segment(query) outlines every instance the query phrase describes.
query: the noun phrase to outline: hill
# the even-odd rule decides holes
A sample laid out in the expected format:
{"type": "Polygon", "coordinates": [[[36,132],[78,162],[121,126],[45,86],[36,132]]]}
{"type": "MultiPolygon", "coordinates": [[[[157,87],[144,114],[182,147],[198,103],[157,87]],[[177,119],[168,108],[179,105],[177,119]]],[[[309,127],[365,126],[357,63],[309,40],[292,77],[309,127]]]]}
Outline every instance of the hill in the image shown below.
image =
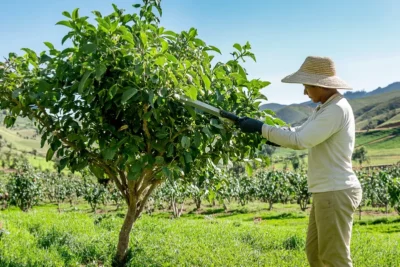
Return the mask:
{"type": "MultiPolygon", "coordinates": [[[[400,81],[389,85],[383,88],[380,87],[368,93],[364,91],[346,92],[344,95],[348,100],[353,109],[356,120],[356,129],[358,130],[369,129],[377,127],[389,127],[397,124],[400,119],[398,116],[400,113],[400,81]]],[[[269,109],[274,111],[279,118],[290,124],[295,126],[300,124],[306,120],[316,106],[316,104],[309,101],[300,104],[282,105],[274,103],[270,103],[260,106],[260,110],[269,109]]]]}

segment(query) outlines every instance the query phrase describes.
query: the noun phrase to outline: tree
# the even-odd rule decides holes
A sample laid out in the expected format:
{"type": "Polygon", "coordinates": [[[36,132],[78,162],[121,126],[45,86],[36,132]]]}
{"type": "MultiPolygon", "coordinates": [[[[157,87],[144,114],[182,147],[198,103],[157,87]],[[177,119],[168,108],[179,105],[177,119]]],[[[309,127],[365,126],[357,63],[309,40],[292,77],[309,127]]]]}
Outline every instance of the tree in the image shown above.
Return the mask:
{"type": "Polygon", "coordinates": [[[301,172],[296,172],[298,173],[287,173],[288,178],[295,196],[297,198],[297,202],[300,206],[301,210],[304,211],[307,209],[307,204],[308,206],[311,197],[311,193],[308,191],[307,176],[305,173],[301,172]]]}
{"type": "Polygon", "coordinates": [[[92,212],[96,213],[96,209],[99,204],[104,202],[106,191],[105,187],[101,184],[97,183],[91,179],[92,178],[88,176],[84,176],[83,192],[83,196],[86,201],[88,202],[92,209],[92,212]]]}
{"type": "MultiPolygon", "coordinates": [[[[260,118],[264,114],[257,109],[261,99],[266,99],[259,91],[270,83],[257,79],[249,80],[246,71],[239,63],[246,58],[256,59],[248,42],[244,45],[234,44],[233,59],[226,62],[212,62],[214,53],[220,53],[219,49],[198,38],[196,28],[176,33],[161,27],[155,9],[161,15],[160,0],[144,0],[143,6],[137,3],[138,13],[126,14],[114,5],[114,12],[106,16],[97,11],[93,11],[97,25],[90,24],[87,16],[79,16],[79,9],[63,13],[66,19],[56,24],[68,27],[69,31],[62,41],[71,40],[72,46],[60,51],[52,43],[44,42],[49,49],[38,54],[30,49],[22,48],[27,53],[21,56],[11,52],[5,61],[0,63],[0,108],[10,111],[4,120],[7,127],[13,127],[17,116],[28,117],[34,121],[40,132],[42,146],[47,142],[50,146],[46,156],[47,161],[55,156],[60,158],[59,171],[66,167],[73,171],[80,171],[88,167],[96,177],[111,179],[121,192],[128,206],[127,213],[119,235],[115,265],[124,262],[128,251],[129,235],[134,223],[140,215],[147,200],[156,187],[171,177],[183,179],[191,172],[191,163],[198,158],[206,164],[239,160],[252,157],[263,142],[260,135],[244,134],[237,130],[236,126],[200,113],[176,100],[175,95],[179,94],[203,101],[242,116],[260,118]]],[[[266,124],[283,124],[280,120],[267,116],[266,124]]]]}
{"type": "Polygon", "coordinates": [[[294,171],[297,171],[301,165],[299,156],[298,156],[296,152],[293,151],[290,156],[290,161],[292,165],[294,171]]]}
{"type": "Polygon", "coordinates": [[[272,146],[272,145],[265,144],[264,146],[263,144],[262,150],[262,154],[267,155],[270,157],[272,157],[272,156],[275,152],[277,148],[276,146],[272,146]]]}
{"type": "Polygon", "coordinates": [[[269,205],[269,210],[272,210],[273,204],[277,202],[281,199],[285,199],[289,194],[288,182],[285,175],[281,172],[273,170],[268,172],[264,171],[259,172],[256,176],[258,182],[257,191],[257,195],[263,202],[267,202],[269,205]]]}
{"type": "Polygon", "coordinates": [[[22,211],[26,212],[39,202],[42,194],[40,181],[39,183],[40,178],[37,174],[33,172],[32,168],[28,165],[24,165],[18,168],[17,172],[11,174],[10,179],[7,185],[7,190],[9,194],[9,200],[10,204],[19,207],[22,211]]]}
{"type": "Polygon", "coordinates": [[[243,175],[239,176],[231,176],[229,180],[229,184],[230,192],[231,196],[236,199],[241,206],[244,206],[256,196],[256,185],[254,179],[251,177],[246,175],[243,175]]]}
{"type": "Polygon", "coordinates": [[[366,148],[362,146],[363,147],[356,148],[354,152],[353,151],[352,159],[356,161],[362,166],[362,163],[365,162],[369,162],[369,157],[367,156],[367,152],[368,153],[366,148]]]}

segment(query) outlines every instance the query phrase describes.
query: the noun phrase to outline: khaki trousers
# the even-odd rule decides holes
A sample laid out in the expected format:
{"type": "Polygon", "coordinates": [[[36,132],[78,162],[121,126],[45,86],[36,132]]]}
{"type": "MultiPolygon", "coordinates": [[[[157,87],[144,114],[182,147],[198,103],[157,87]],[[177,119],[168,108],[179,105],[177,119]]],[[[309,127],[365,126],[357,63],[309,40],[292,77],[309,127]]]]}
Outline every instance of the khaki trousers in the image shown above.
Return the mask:
{"type": "Polygon", "coordinates": [[[343,190],[318,193],[313,193],[313,201],[310,216],[306,244],[306,254],[311,267],[330,266],[339,267],[344,266],[349,267],[353,266],[350,254],[350,244],[354,212],[360,203],[362,198],[362,189],[351,188],[343,190]]]}

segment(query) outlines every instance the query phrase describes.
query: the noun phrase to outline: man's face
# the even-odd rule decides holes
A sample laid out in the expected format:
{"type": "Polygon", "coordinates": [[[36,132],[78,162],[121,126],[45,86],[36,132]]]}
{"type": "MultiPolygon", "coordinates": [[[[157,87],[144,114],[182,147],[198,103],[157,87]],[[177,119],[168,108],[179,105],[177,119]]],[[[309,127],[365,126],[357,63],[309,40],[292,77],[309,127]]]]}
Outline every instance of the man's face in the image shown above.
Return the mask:
{"type": "Polygon", "coordinates": [[[321,102],[320,101],[320,88],[315,86],[309,85],[305,85],[304,83],[304,95],[308,95],[311,100],[315,103],[321,102]]]}

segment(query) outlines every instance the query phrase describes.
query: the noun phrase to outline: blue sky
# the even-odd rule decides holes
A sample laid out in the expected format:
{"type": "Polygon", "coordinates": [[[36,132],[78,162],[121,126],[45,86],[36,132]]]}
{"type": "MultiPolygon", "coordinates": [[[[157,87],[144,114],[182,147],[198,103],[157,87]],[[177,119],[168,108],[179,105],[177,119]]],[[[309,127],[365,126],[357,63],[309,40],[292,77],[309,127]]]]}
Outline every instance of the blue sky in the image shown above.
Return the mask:
{"type": "MultiPolygon", "coordinates": [[[[271,102],[286,104],[303,102],[309,99],[303,95],[302,85],[284,84],[280,82],[283,77],[297,70],[308,55],[329,56],[335,61],[338,75],[358,90],[369,91],[400,80],[400,0],[355,0],[349,1],[339,0],[333,1],[301,0],[162,0],[163,14],[160,22],[164,27],[177,31],[186,30],[193,26],[198,29],[199,37],[208,43],[221,49],[223,53],[217,60],[226,60],[230,58],[229,53],[233,51],[232,45],[237,42],[243,44],[249,40],[257,59],[257,63],[246,61],[245,66],[251,78],[259,78],[272,82],[263,91],[271,102]]],[[[1,0],[0,5],[0,57],[2,58],[10,52],[20,52],[21,48],[26,47],[39,51],[46,49],[42,42],[49,41],[61,48],[61,40],[67,31],[65,27],[55,25],[56,22],[63,19],[61,12],[65,10],[70,11],[79,6],[81,15],[91,15],[91,10],[98,10],[104,14],[112,12],[112,2],[132,13],[134,9],[130,6],[141,1],[113,0],[70,0],[66,1],[44,0],[1,0]]]]}

